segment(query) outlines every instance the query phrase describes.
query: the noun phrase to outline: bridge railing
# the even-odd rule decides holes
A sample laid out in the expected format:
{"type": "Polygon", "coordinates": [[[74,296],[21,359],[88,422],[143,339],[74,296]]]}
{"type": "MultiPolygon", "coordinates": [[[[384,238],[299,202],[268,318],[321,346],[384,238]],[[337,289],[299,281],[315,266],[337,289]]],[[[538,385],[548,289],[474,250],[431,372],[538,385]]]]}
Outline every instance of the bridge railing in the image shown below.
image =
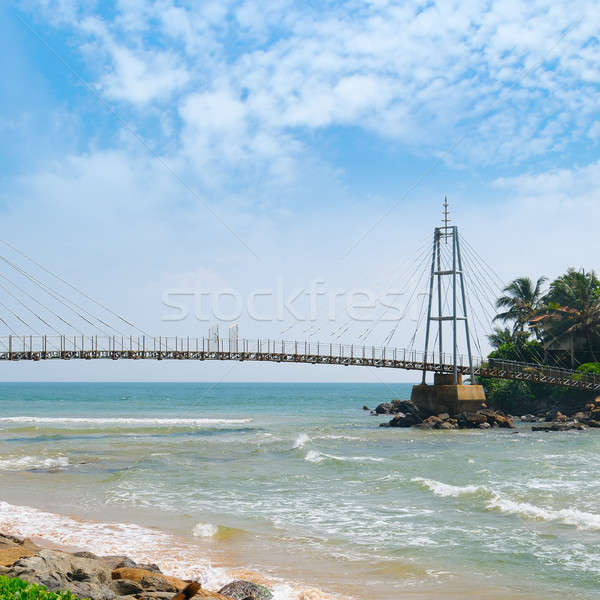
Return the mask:
{"type": "MultiPolygon", "coordinates": [[[[446,353],[440,354],[432,351],[425,356],[423,352],[412,349],[361,344],[344,344],[329,342],[298,340],[217,338],[177,336],[5,336],[0,338],[0,353],[26,353],[35,354],[64,352],[111,353],[136,352],[233,353],[266,354],[313,357],[336,357],[340,359],[363,359],[375,361],[392,361],[415,364],[426,362],[431,365],[453,365],[452,354],[446,353]]],[[[467,357],[461,354],[458,358],[459,365],[464,368],[468,365],[467,357]]],[[[481,365],[481,359],[474,361],[475,369],[481,365]]]]}
{"type": "Polygon", "coordinates": [[[529,363],[493,358],[488,363],[490,368],[516,374],[530,374],[548,378],[567,379],[571,379],[595,385],[600,385],[600,375],[589,373],[583,373],[570,369],[554,366],[543,365],[536,363],[529,363]]]}

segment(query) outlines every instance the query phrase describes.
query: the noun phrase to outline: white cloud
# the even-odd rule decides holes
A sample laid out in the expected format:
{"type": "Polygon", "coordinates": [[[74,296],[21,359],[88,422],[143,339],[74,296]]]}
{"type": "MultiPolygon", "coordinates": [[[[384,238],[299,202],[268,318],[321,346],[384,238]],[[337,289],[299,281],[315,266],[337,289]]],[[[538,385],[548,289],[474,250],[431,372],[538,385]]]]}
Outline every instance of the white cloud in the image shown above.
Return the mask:
{"type": "MultiPolygon", "coordinates": [[[[265,4],[256,0],[178,4],[173,1],[120,0],[116,17],[110,20],[94,15],[95,30],[74,18],[72,25],[98,41],[106,57],[98,80],[107,96],[137,105],[174,97],[173,110],[182,110],[200,98],[225,98],[234,103],[240,131],[261,130],[264,136],[292,135],[299,142],[303,133],[342,124],[368,129],[422,154],[437,153],[452,161],[486,164],[498,162],[516,163],[588,138],[589,130],[598,119],[597,103],[600,50],[596,35],[600,22],[600,13],[592,0],[573,3],[542,0],[526,3],[474,0],[466,2],[365,2],[309,6],[284,1],[265,4]]],[[[223,118],[227,110],[224,106],[216,118],[223,118]]],[[[207,117],[206,129],[216,126],[207,117]]]]}

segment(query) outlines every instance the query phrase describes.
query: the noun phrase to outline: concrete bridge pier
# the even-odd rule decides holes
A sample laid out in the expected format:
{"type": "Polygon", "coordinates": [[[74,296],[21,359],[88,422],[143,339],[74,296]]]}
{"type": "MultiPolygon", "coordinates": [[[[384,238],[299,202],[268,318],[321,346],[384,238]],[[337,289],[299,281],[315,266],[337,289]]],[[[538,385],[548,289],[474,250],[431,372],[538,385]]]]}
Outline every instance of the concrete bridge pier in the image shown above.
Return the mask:
{"type": "Polygon", "coordinates": [[[421,384],[413,386],[410,399],[425,413],[432,414],[448,413],[452,416],[464,412],[475,412],[481,408],[486,399],[483,386],[475,384],[467,385],[462,384],[462,375],[458,373],[458,383],[454,384],[453,374],[435,373],[433,385],[421,384]]]}

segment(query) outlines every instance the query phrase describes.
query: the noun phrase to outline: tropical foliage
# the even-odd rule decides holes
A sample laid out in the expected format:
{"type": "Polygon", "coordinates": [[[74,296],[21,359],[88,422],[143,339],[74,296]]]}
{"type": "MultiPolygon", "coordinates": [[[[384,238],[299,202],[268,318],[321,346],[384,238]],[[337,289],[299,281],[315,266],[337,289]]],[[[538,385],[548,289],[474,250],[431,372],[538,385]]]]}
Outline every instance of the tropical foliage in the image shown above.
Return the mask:
{"type": "Polygon", "coordinates": [[[494,356],[529,362],[541,362],[572,368],[587,362],[597,362],[600,358],[600,281],[595,273],[582,270],[569,269],[566,273],[550,283],[548,289],[544,290],[545,277],[538,278],[535,283],[528,277],[519,277],[506,286],[496,304],[500,311],[494,319],[505,324],[505,329],[496,328],[488,337],[494,349],[494,356]]]}
{"type": "Polygon", "coordinates": [[[78,600],[71,592],[52,592],[47,590],[44,586],[31,584],[25,582],[17,578],[10,578],[0,575],[0,600],[78,600]]]}
{"type": "MultiPolygon", "coordinates": [[[[575,369],[581,373],[600,373],[600,285],[600,281],[595,273],[582,270],[569,269],[566,273],[555,279],[544,289],[546,277],[539,277],[535,282],[527,277],[520,277],[509,283],[496,303],[498,313],[494,319],[505,327],[496,327],[488,337],[493,350],[488,357],[536,363],[541,363],[575,369]]],[[[489,402],[493,405],[510,411],[533,410],[546,402],[553,404],[575,401],[580,394],[540,384],[487,379],[482,382],[486,387],[489,402]]]]}

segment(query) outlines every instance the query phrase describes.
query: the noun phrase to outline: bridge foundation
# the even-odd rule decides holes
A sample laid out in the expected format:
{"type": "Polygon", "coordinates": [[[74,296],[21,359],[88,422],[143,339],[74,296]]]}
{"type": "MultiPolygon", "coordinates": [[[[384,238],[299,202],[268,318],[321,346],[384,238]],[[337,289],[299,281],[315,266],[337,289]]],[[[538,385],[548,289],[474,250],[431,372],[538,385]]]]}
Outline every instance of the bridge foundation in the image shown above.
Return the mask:
{"type": "Polygon", "coordinates": [[[412,386],[411,399],[424,413],[433,414],[447,413],[454,415],[464,412],[474,412],[481,409],[486,400],[483,386],[474,384],[468,385],[462,384],[462,375],[458,374],[458,384],[453,383],[453,374],[434,373],[434,385],[423,384],[412,386]]]}

